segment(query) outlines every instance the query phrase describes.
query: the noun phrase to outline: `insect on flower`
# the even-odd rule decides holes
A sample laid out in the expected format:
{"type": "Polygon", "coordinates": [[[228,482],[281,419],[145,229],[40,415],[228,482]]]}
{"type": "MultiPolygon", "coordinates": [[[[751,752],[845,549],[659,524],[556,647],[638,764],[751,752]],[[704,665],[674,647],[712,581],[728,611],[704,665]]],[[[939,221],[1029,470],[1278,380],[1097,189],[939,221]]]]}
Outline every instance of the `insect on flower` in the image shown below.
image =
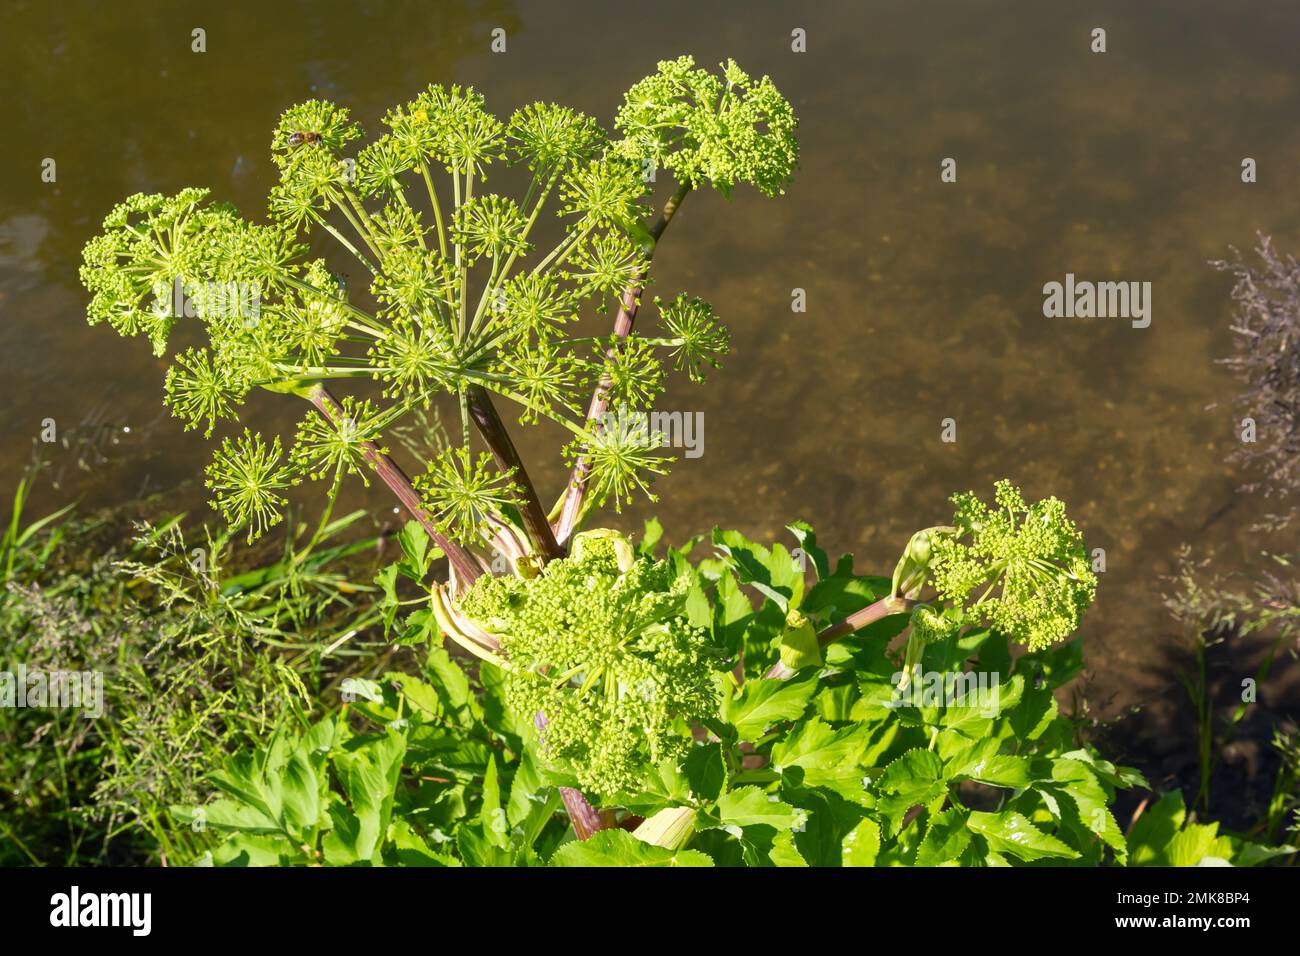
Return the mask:
{"type": "Polygon", "coordinates": [[[295,149],[308,144],[318,143],[322,140],[320,133],[312,131],[296,131],[289,136],[286,142],[289,148],[295,149]]]}

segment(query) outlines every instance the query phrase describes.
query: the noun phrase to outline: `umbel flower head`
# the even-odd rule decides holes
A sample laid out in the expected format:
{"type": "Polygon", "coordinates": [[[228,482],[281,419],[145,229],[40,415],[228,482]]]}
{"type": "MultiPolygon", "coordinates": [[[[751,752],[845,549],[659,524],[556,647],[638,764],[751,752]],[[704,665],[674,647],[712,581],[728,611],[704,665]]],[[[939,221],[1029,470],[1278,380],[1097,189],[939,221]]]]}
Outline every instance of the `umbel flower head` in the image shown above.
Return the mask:
{"type": "Polygon", "coordinates": [[[728,330],[718,322],[709,303],[682,293],[666,305],[659,297],[655,298],[665,330],[670,334],[675,368],[687,371],[692,381],[701,382],[705,377],[704,366],[718,368],[720,364],[716,356],[727,353],[729,345],[728,330]]]}
{"type": "Polygon", "coordinates": [[[534,577],[479,578],[461,602],[462,611],[484,629],[499,635],[509,666],[506,688],[508,706],[531,722],[536,718],[544,754],[562,769],[573,771],[584,788],[606,795],[637,786],[644,765],[681,752],[688,740],[674,726],[679,719],[704,718],[715,705],[706,630],[690,624],[683,611],[689,579],[675,575],[669,563],[635,555],[629,540],[613,531],[599,530],[576,535],[570,557],[550,562],[534,577]]]}
{"type": "MultiPolygon", "coordinates": [[[[1081,615],[1094,599],[1096,583],[1079,533],[1060,500],[1052,497],[1027,505],[1018,489],[1005,479],[995,485],[995,507],[990,508],[970,492],[952,496],[956,508],[952,528],[936,529],[928,536],[927,574],[940,597],[958,609],[965,622],[989,625],[1034,651],[1066,639],[1078,626],[1081,615]]],[[[929,633],[938,628],[939,620],[931,611],[929,633]]]]}
{"type": "Polygon", "coordinates": [[[208,193],[206,189],[185,189],[174,196],[136,194],[114,207],[103,222],[104,232],[85,245],[80,278],[93,297],[87,309],[90,325],[106,321],[123,336],[148,335],[156,356],[165,353],[168,335],[179,318],[170,307],[173,285],[179,281],[186,289],[195,288],[211,277],[208,264],[212,256],[214,239],[228,229],[236,219],[230,207],[219,205],[202,208],[208,193]]]}
{"type": "Polygon", "coordinates": [[[634,414],[616,407],[604,422],[594,422],[589,425],[583,438],[572,441],[565,449],[566,458],[571,464],[584,455],[588,463],[590,493],[594,502],[600,504],[611,502],[619,514],[623,505],[631,503],[635,492],[643,493],[651,502],[659,500],[649,489],[656,476],[666,475],[671,457],[663,453],[646,429],[623,425],[634,414]]]}
{"type": "Polygon", "coordinates": [[[519,492],[510,475],[495,470],[486,451],[473,460],[465,447],[444,449],[430,463],[426,473],[416,478],[415,484],[435,516],[440,531],[460,541],[481,543],[491,535],[490,519],[517,500],[519,492]]]}
{"type": "Polygon", "coordinates": [[[622,154],[638,162],[650,161],[671,171],[678,180],[694,186],[706,181],[728,197],[737,183],[748,182],[770,197],[782,192],[797,164],[798,150],[794,134],[797,123],[792,107],[767,76],[755,82],[731,59],[722,65],[722,76],[695,67],[692,56],[659,63],[657,72],[634,85],[626,94],[624,106],[617,112],[616,125],[626,138],[617,147],[622,154]]]}
{"type": "Polygon", "coordinates": [[[296,482],[292,470],[283,463],[280,439],[276,436],[269,448],[261,437],[246,429],[238,439],[226,439],[208,467],[206,485],[213,492],[212,506],[223,514],[232,529],[247,527],[250,543],[282,520],[281,510],[286,502],[283,491],[296,482]]]}

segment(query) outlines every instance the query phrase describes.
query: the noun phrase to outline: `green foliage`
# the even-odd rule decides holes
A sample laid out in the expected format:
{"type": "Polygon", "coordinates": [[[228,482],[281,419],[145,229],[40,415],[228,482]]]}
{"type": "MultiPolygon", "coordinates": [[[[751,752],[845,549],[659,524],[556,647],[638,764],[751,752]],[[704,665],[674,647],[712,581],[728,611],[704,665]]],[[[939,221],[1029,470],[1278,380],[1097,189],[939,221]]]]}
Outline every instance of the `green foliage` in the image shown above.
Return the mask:
{"type": "Polygon", "coordinates": [[[114,514],[68,516],[65,511],[24,524],[27,481],[21,486],[4,549],[5,588],[0,600],[0,672],[102,674],[102,713],[47,707],[0,707],[0,864],[73,865],[184,860],[205,846],[207,837],[167,820],[168,803],[199,799],[203,775],[233,752],[265,738],[288,706],[310,707],[333,678],[356,667],[364,630],[373,619],[365,587],[352,584],[346,569],[373,541],[343,542],[359,513],[320,528],[311,549],[287,546],[283,553],[250,554],[233,547],[226,536],[187,538],[178,517],[137,527],[133,537],[125,518],[114,514]]]}
{"type": "Polygon", "coordinates": [[[1186,812],[1182,795],[1178,790],[1165,794],[1134,821],[1127,840],[1132,865],[1161,866],[1250,866],[1295,853],[1295,847],[1285,845],[1265,846],[1234,836],[1220,833],[1217,822],[1197,823],[1186,812]]]}
{"type": "MultiPolygon", "coordinates": [[[[714,531],[715,555],[690,558],[697,541],[656,560],[657,524],[638,547],[613,531],[580,534],[572,557],[510,577],[482,578],[459,604],[465,613],[500,637],[505,661],[464,672],[444,650],[432,649],[423,679],[391,673],[381,682],[358,682],[352,716],[341,715],[254,759],[238,758],[213,780],[224,796],[206,808],[206,824],[228,837],[211,855],[215,863],[315,862],[328,865],[797,866],[1253,865],[1293,853],[1288,846],[1267,847],[1188,818],[1176,793],[1143,812],[1127,836],[1113,812],[1118,791],[1147,787],[1141,774],[1102,759],[1056,698],[1083,668],[1080,644],[1069,641],[1011,656],[1007,635],[981,624],[964,624],[922,644],[914,684],[902,682],[907,655],[893,648],[914,619],[905,604],[895,605],[890,578],[857,574],[848,554],[832,563],[806,523],[790,526],[802,552],[798,561],[783,544],[760,545],[733,531],[714,531]],[[786,676],[772,676],[797,634],[843,621],[883,602],[887,612],[843,640],[823,642],[786,676]],[[579,841],[561,809],[560,789],[581,785],[620,826],[579,841]],[[362,762],[374,771],[352,783],[339,764],[348,748],[375,753],[362,762]],[[657,685],[652,701],[630,692],[649,673],[657,685]],[[309,781],[301,793],[287,791],[299,776],[309,781]],[[378,807],[364,825],[359,807],[378,807]]],[[[411,539],[403,573],[420,581],[425,552],[411,539]]]]}
{"type": "Polygon", "coordinates": [[[228,759],[210,776],[217,795],[207,802],[172,808],[177,822],[213,835],[217,844],[194,862],[227,866],[294,865],[359,866],[499,866],[543,864],[564,838],[564,825],[556,817],[561,802],[554,788],[547,786],[519,738],[528,728],[510,721],[502,707],[500,674],[484,670],[476,683],[443,652],[429,658],[424,678],[404,673],[389,673],[380,681],[351,681],[344,693],[357,698],[336,714],[308,726],[298,721],[282,724],[264,747],[228,759]]]}

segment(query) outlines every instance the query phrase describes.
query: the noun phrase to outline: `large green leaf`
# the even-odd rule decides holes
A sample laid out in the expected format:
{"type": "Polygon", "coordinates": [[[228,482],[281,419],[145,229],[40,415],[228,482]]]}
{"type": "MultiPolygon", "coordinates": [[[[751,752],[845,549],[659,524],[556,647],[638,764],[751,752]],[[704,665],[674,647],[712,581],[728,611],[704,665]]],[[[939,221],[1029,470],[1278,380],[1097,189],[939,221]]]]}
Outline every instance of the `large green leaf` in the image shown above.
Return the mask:
{"type": "Polygon", "coordinates": [[[1026,861],[1054,858],[1074,859],[1079,854],[1057,838],[1039,829],[1021,813],[1013,810],[1004,810],[996,813],[972,811],[966,821],[969,829],[983,837],[993,851],[1008,854],[1026,861]]]}
{"type": "Polygon", "coordinates": [[[795,768],[800,770],[800,782],[807,786],[827,786],[853,799],[862,792],[862,758],[872,739],[873,727],[862,724],[852,724],[835,731],[818,716],[799,723],[784,739],[773,745],[771,760],[773,767],[785,775],[795,768]]]}
{"type": "Polygon", "coordinates": [[[1023,757],[998,753],[1001,745],[999,739],[986,739],[973,741],[963,747],[947,761],[944,773],[948,779],[968,779],[994,786],[1017,789],[1029,786],[1034,778],[1031,761],[1023,757]]]}
{"type": "Polygon", "coordinates": [[[926,806],[933,813],[938,813],[947,797],[948,787],[943,775],[943,765],[938,756],[930,751],[918,748],[908,751],[889,765],[873,788],[880,793],[877,802],[877,809],[886,822],[890,836],[897,834],[907,813],[916,806],[926,806]]]}
{"type": "Polygon", "coordinates": [[[817,687],[815,675],[809,674],[789,680],[755,679],[748,681],[731,697],[724,699],[721,710],[721,719],[735,728],[740,740],[755,740],[771,725],[779,721],[795,719],[802,715],[817,687]]]}
{"type": "Polygon", "coordinates": [[[849,867],[870,867],[874,866],[881,847],[881,833],[879,825],[871,818],[865,818],[843,838],[843,865],[849,867]]]}
{"type": "Polygon", "coordinates": [[[727,779],[727,769],[720,744],[707,744],[702,746],[692,747],[684,763],[683,768],[693,794],[702,800],[716,800],[722,791],[727,779]]]}
{"type": "Polygon", "coordinates": [[[718,820],[724,826],[731,825],[743,828],[764,825],[779,830],[792,828],[800,815],[796,810],[773,795],[769,795],[757,786],[745,786],[724,794],[719,799],[714,809],[718,820]]]}
{"type": "Polygon", "coordinates": [[[671,758],[665,758],[646,771],[639,793],[626,796],[622,804],[639,815],[650,816],[665,808],[684,805],[690,801],[692,787],[677,761],[671,758]]]}
{"type": "Polygon", "coordinates": [[[457,829],[456,836],[457,848],[465,865],[475,867],[513,867],[515,859],[512,851],[501,846],[485,832],[481,824],[462,825],[457,829]]]}
{"type": "Polygon", "coordinates": [[[1127,839],[1130,866],[1170,866],[1167,848],[1181,828],[1186,817],[1186,812],[1181,791],[1172,790],[1161,797],[1153,806],[1149,806],[1132,825],[1127,839]]]}
{"type": "Polygon", "coordinates": [[[916,865],[929,867],[953,863],[959,859],[971,842],[971,833],[967,825],[966,815],[961,811],[951,808],[933,817],[917,850],[916,865]]]}
{"type": "Polygon", "coordinates": [[[501,803],[501,789],[495,754],[489,756],[484,779],[482,803],[480,810],[480,822],[487,839],[495,845],[503,848],[508,845],[510,828],[506,812],[501,803]]]}
{"type": "Polygon", "coordinates": [[[790,553],[782,544],[776,543],[769,549],[750,541],[738,532],[713,529],[712,542],[736,572],[742,584],[748,584],[778,605],[783,612],[799,605],[803,597],[804,577],[790,553]]]}
{"type": "Polygon", "coordinates": [[[1082,825],[1095,834],[1114,851],[1118,862],[1126,863],[1128,855],[1128,847],[1121,829],[1109,809],[1107,794],[1091,768],[1083,762],[1070,759],[1058,759],[1052,762],[1052,779],[1060,785],[1059,789],[1072,801],[1082,825]]]}
{"type": "Polygon", "coordinates": [[[349,865],[357,863],[379,864],[383,840],[386,835],[393,806],[395,790],[407,743],[405,729],[391,726],[382,736],[356,737],[334,756],[334,768],[350,805],[350,815],[344,808],[336,807],[330,811],[335,827],[325,838],[323,845],[327,860],[334,865],[349,865]]]}
{"type": "Polygon", "coordinates": [[[740,652],[746,630],[755,615],[749,597],[744,594],[731,571],[727,570],[719,577],[716,587],[716,598],[713,606],[712,621],[713,632],[716,642],[724,648],[730,657],[740,652]]]}
{"type": "Polygon", "coordinates": [[[1167,850],[1169,865],[1176,867],[1188,867],[1202,865],[1221,865],[1218,861],[1226,861],[1232,856],[1233,848],[1231,841],[1226,837],[1218,836],[1218,823],[1208,824],[1189,824],[1172,839],[1167,850]]]}

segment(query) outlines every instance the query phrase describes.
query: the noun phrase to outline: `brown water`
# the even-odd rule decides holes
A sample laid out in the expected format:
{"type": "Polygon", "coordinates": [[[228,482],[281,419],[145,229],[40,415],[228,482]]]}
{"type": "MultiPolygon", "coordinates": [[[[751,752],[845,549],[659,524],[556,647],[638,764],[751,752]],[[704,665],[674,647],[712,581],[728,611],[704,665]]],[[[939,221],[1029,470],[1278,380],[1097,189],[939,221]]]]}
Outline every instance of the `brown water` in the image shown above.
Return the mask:
{"type": "MultiPolygon", "coordinates": [[[[733,328],[734,355],[707,387],[676,390],[672,407],[705,412],[705,452],[658,485],[662,501],[624,515],[629,526],[656,510],[675,539],[722,524],[768,538],[796,517],[811,520],[829,549],[856,551],[861,567],[888,571],[911,530],[946,519],[948,493],[1012,476],[1030,495],[1060,495],[1109,562],[1097,606],[1086,621],[1094,705],[1102,712],[1171,695],[1172,627],[1159,605],[1159,581],[1184,541],[1226,570],[1250,567],[1265,542],[1247,530],[1260,505],[1233,492],[1244,476],[1224,464],[1237,439],[1230,414],[1206,407],[1235,387],[1214,359],[1229,353],[1227,279],[1205,263],[1265,232],[1300,253],[1300,6],[1292,2],[986,3],[963,0],[787,5],[772,3],[481,3],[7,4],[0,36],[4,146],[0,159],[0,488],[16,480],[41,420],[102,422],[126,458],[91,497],[99,504],[192,479],[207,461],[207,443],[159,414],[162,368],[143,343],[85,326],[78,251],[112,203],[130,193],[203,184],[249,211],[261,210],[274,174],[264,146],[281,109],[311,95],[335,98],[373,127],[386,108],[433,82],[473,83],[503,115],[530,98],[563,101],[610,121],[622,91],[664,58],[688,51],[707,64],[732,55],[754,74],[770,73],[801,114],[802,173],[782,201],[692,195],[660,248],[655,292],[707,297],[733,328]],[[1041,286],[1070,272],[1084,279],[1152,282],[1153,324],[1141,331],[1120,320],[1045,320],[1041,286]],[[1107,28],[1109,52],[1089,53],[1089,30],[1107,28]],[[940,159],[958,159],[958,183],[940,183],[940,159]],[[1258,160],[1259,183],[1240,183],[1242,157],[1258,160]],[[489,53],[489,31],[508,30],[508,53],[489,53]],[[808,53],[790,52],[791,28],[807,29],[808,53]],[[206,29],[208,53],[190,53],[190,30],[206,29]],[[39,182],[45,156],[58,160],[57,184],[39,182]],[[790,312],[793,287],[807,289],[808,313],[790,312]],[[957,420],[957,443],[939,441],[943,418],[957,420]]],[[[540,428],[519,437],[547,498],[561,489],[556,433],[540,428]]],[[[267,396],[256,405],[257,425],[285,427],[300,414],[292,400],[267,396]]]]}

